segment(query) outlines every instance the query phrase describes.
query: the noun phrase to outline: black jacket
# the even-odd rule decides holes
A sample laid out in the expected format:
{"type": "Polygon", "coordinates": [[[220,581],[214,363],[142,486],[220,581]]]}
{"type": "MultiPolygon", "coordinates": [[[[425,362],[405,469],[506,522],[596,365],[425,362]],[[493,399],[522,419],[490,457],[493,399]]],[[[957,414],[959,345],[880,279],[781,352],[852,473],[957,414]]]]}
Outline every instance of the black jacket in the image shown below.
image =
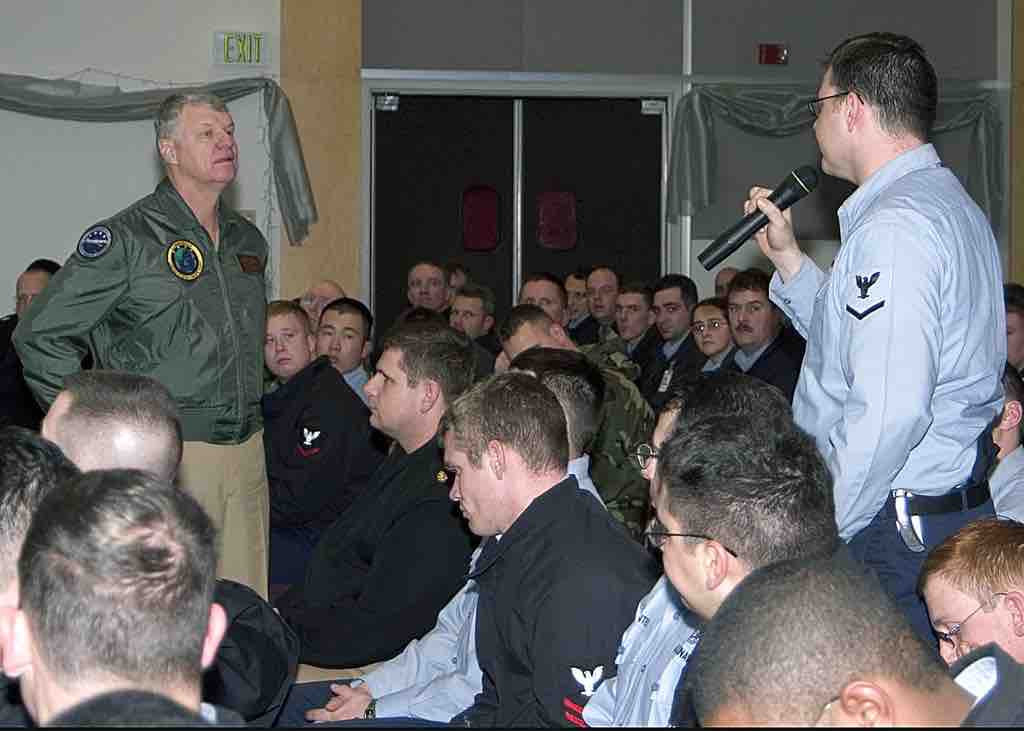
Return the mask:
{"type": "Polygon", "coordinates": [[[43,416],[42,412],[24,379],[22,365],[11,341],[12,335],[18,322],[17,316],[13,314],[0,319],[0,427],[14,425],[34,430],[39,429],[43,416]]]}
{"type": "Polygon", "coordinates": [[[998,726],[1007,727],[1024,727],[1024,666],[1018,663],[996,644],[989,644],[978,649],[961,659],[950,668],[951,675],[958,676],[976,662],[985,658],[993,658],[996,671],[996,682],[994,687],[975,704],[961,724],[964,727],[998,726]]]}
{"type": "Polygon", "coordinates": [[[657,328],[652,324],[646,331],[641,339],[630,353],[627,347],[627,354],[631,360],[639,366],[641,374],[636,383],[641,383],[648,372],[659,359],[661,346],[664,342],[657,328]]]}
{"type": "Polygon", "coordinates": [[[569,329],[568,334],[577,345],[588,345],[596,343],[600,340],[600,325],[593,316],[588,315],[575,327],[569,329]]]}
{"type": "Polygon", "coordinates": [[[302,662],[324,667],[356,667],[391,657],[433,627],[440,610],[465,582],[465,570],[474,542],[448,496],[448,487],[437,480],[443,467],[437,443],[433,439],[409,455],[397,444],[348,511],[322,534],[308,565],[305,581],[290,590],[277,601],[278,609],[300,637],[302,662]]]}
{"type": "Polygon", "coordinates": [[[455,719],[475,725],[516,726],[565,726],[567,710],[575,717],[601,679],[614,675],[616,654],[623,630],[632,622],[639,600],[649,591],[658,575],[650,557],[598,503],[578,489],[575,478],[570,476],[533,501],[498,541],[489,541],[470,576],[478,583],[477,652],[483,675],[483,688],[472,707],[455,719]]]}
{"type": "Polygon", "coordinates": [[[269,489],[272,526],[311,526],[322,530],[344,513],[369,482],[372,475],[385,457],[369,424],[369,411],[327,359],[319,357],[275,391],[263,396],[264,442],[269,489]]]}
{"type": "Polygon", "coordinates": [[[692,334],[688,334],[670,359],[665,359],[660,345],[655,352],[655,357],[641,375],[638,385],[642,394],[656,413],[670,397],[674,383],[679,383],[685,375],[699,373],[707,359],[697,346],[692,334]]]}
{"type": "MultiPolygon", "coordinates": [[[[803,360],[806,344],[802,336],[793,329],[786,326],[746,373],[779,388],[791,403],[793,398],[803,360]]],[[[735,356],[739,349],[735,348],[721,368],[743,372],[735,362],[735,356]]]]}

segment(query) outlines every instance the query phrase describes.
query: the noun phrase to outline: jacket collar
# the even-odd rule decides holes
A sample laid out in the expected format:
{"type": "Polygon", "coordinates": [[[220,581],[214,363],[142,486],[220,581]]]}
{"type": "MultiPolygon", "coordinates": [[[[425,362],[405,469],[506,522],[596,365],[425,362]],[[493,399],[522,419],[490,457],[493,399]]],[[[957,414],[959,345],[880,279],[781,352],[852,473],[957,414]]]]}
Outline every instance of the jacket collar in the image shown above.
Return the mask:
{"type": "Polygon", "coordinates": [[[534,499],[530,504],[502,536],[501,541],[489,541],[468,578],[475,578],[486,572],[502,555],[522,543],[531,541],[536,534],[543,531],[548,525],[573,509],[569,504],[579,490],[575,476],[568,475],[558,483],[534,499]]]}

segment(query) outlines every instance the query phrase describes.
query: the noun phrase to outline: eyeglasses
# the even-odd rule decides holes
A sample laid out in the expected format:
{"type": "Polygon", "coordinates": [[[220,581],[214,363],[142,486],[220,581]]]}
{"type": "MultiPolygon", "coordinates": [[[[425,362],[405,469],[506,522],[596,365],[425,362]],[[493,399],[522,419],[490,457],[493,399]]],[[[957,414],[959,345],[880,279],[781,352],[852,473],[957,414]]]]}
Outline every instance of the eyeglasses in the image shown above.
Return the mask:
{"type": "Polygon", "coordinates": [[[692,328],[699,336],[709,329],[715,331],[727,325],[723,320],[717,319],[713,319],[706,322],[702,321],[699,321],[693,324],[692,328]]]}
{"type": "Polygon", "coordinates": [[[652,444],[643,443],[636,447],[632,455],[639,466],[641,470],[645,470],[649,464],[650,460],[658,457],[659,452],[652,444]]]}
{"type": "Polygon", "coordinates": [[[1005,592],[993,593],[988,601],[982,603],[964,619],[949,626],[948,631],[944,632],[932,630],[940,642],[948,643],[959,656],[960,642],[960,636],[963,628],[966,623],[981,610],[994,607],[994,601],[996,597],[1006,596],[1005,592]]]}
{"type": "Polygon", "coordinates": [[[704,534],[684,533],[676,533],[667,531],[662,523],[654,515],[649,522],[648,528],[643,535],[648,545],[652,548],[661,550],[667,542],[668,538],[673,537],[687,538],[706,541],[714,541],[720,545],[727,552],[734,557],[738,557],[736,553],[713,537],[704,534]]]}
{"type": "Polygon", "coordinates": [[[816,98],[807,102],[807,106],[812,116],[817,117],[820,113],[824,101],[834,98],[845,96],[851,93],[850,91],[845,91],[839,93],[822,97],[816,98]]]}

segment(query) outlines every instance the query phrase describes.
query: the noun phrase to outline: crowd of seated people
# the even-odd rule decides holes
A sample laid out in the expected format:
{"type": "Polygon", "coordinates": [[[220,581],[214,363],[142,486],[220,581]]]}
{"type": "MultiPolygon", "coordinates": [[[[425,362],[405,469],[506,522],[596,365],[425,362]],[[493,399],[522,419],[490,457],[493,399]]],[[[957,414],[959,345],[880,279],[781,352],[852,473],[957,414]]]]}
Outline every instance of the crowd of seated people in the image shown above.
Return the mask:
{"type": "MultiPolygon", "coordinates": [[[[932,550],[917,583],[937,640],[925,644],[837,536],[831,476],[813,441],[794,424],[790,406],[804,343],[769,299],[767,273],[722,269],[714,296],[702,298],[691,278],[671,273],[651,284],[625,283],[608,265],[559,277],[541,272],[527,275],[510,312],[496,312],[494,295],[460,267],[422,261],[409,271],[409,307],[374,339],[373,313],[334,282],[317,282],[301,297],[268,304],[264,353],[269,385],[262,403],[270,508],[270,602],[238,583],[216,579],[217,534],[199,506],[174,484],[183,447],[176,406],[161,384],[145,377],[98,369],[69,377],[36,433],[15,428],[0,430],[0,589],[0,637],[6,681],[0,719],[13,724],[298,724],[667,726],[740,722],[1024,722],[1024,649],[1024,546],[1021,426],[1024,383],[1011,359],[1003,375],[1004,406],[990,429],[997,462],[988,478],[999,519],[973,522],[932,550]],[[336,678],[302,683],[299,663],[336,678]],[[150,590],[164,593],[165,603],[148,601],[150,590]]],[[[1006,285],[1007,312],[1013,313],[1019,286],[1006,285]]],[[[1007,316],[1008,354],[1017,332],[1007,316]]]]}

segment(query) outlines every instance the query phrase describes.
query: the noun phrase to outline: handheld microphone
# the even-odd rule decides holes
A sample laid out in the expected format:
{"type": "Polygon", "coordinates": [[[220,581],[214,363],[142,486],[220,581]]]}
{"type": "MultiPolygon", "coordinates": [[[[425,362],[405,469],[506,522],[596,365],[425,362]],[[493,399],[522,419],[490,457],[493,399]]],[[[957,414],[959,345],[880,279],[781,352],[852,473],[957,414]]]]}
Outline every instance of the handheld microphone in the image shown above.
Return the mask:
{"type": "MultiPolygon", "coordinates": [[[[699,254],[698,260],[708,272],[733,253],[755,233],[769,222],[764,212],[755,209],[736,224],[720,235],[699,254]]],[[[773,191],[767,198],[781,210],[785,210],[815,189],[818,183],[818,173],[813,166],[803,166],[792,171],[773,191]]]]}

